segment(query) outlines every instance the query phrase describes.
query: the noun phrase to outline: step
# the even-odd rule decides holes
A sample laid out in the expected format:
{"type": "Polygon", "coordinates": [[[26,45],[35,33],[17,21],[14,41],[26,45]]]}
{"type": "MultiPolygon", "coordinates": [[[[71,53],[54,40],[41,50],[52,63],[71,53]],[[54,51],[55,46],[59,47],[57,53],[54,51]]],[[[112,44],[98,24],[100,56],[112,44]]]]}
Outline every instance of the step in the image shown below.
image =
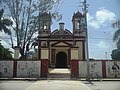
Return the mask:
{"type": "Polygon", "coordinates": [[[71,74],[69,69],[59,69],[61,68],[57,69],[56,68],[54,69],[49,69],[48,79],[49,78],[70,78],[71,74]]]}
{"type": "Polygon", "coordinates": [[[51,69],[50,67],[49,72],[50,73],[70,73],[70,70],[68,69],[62,69],[64,68],[60,69],[62,68],[57,69],[59,68],[51,69]]]}
{"type": "Polygon", "coordinates": [[[66,73],[49,73],[48,76],[48,78],[70,78],[70,74],[66,73]]]}

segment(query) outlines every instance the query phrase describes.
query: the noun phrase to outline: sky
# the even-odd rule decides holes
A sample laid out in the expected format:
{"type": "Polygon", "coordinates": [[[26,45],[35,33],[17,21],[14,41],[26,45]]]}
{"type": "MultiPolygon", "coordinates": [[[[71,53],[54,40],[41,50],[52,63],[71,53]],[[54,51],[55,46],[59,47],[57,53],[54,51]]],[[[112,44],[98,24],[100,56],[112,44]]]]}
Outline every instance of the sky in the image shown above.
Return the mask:
{"type": "MultiPolygon", "coordinates": [[[[88,37],[89,58],[100,59],[111,59],[111,51],[114,49],[116,49],[116,45],[115,44],[112,40],[113,35],[116,30],[115,28],[112,28],[111,23],[116,19],[120,19],[120,5],[120,0],[87,0],[88,5],[89,4],[88,8],[87,19],[88,37]]],[[[71,31],[72,31],[72,19],[73,13],[78,11],[82,12],[82,4],[79,2],[83,2],[83,0],[60,0],[62,1],[61,5],[59,9],[60,14],[62,14],[62,20],[58,22],[57,21],[53,20],[52,29],[53,30],[57,29],[59,26],[59,22],[64,22],[65,24],[65,28],[71,31]]],[[[5,42],[1,42],[3,43],[5,47],[9,47],[8,46],[5,42]]],[[[2,35],[1,33],[0,36],[2,35]]]]}
{"type": "MultiPolygon", "coordinates": [[[[88,5],[89,4],[88,8],[87,19],[88,37],[89,58],[109,60],[111,59],[111,53],[113,49],[116,49],[116,45],[115,44],[112,40],[113,35],[117,28],[112,28],[112,26],[111,25],[114,20],[119,19],[120,19],[120,5],[120,0],[87,0],[88,5]]],[[[83,2],[83,0],[62,0],[62,4],[61,5],[60,10],[59,10],[62,15],[62,19],[61,21],[65,23],[65,28],[66,28],[71,31],[72,31],[72,24],[71,20],[72,20],[73,13],[78,11],[82,12],[82,4],[79,2],[83,2]]],[[[54,29],[58,28],[58,23],[60,22],[56,22],[54,21],[52,26],[52,30],[56,30],[54,29]]]]}

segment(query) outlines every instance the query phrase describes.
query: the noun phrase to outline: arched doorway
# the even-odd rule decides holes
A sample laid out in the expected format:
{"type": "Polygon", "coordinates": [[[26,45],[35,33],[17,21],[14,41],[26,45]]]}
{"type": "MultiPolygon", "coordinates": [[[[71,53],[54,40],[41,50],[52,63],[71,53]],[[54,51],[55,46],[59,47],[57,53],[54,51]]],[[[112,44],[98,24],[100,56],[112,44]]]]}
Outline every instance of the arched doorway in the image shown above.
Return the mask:
{"type": "Polygon", "coordinates": [[[67,66],[67,57],[66,53],[61,51],[62,52],[58,52],[56,56],[56,68],[66,68],[67,66]]]}

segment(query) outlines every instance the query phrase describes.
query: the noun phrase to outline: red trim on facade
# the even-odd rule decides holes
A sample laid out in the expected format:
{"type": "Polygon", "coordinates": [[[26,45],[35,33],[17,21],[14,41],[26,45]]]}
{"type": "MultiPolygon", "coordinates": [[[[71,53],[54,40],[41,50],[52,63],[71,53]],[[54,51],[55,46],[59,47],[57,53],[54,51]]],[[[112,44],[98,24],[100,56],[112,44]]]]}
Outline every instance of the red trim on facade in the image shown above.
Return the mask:
{"type": "Polygon", "coordinates": [[[17,77],[17,60],[14,60],[13,63],[13,77],[17,77]]]}
{"type": "Polygon", "coordinates": [[[40,61],[41,57],[41,43],[39,41],[38,48],[38,58],[40,61]]]}
{"type": "Polygon", "coordinates": [[[55,64],[55,49],[52,49],[52,53],[51,57],[52,55],[51,60],[51,64],[55,64]]]}
{"type": "Polygon", "coordinates": [[[79,60],[71,60],[71,77],[78,77],[79,75],[79,60]]]}
{"type": "Polygon", "coordinates": [[[82,44],[83,52],[83,60],[85,60],[85,42],[83,40],[82,44]]]}
{"type": "Polygon", "coordinates": [[[48,59],[42,59],[41,62],[41,77],[47,77],[48,73],[48,59]]]}
{"type": "Polygon", "coordinates": [[[68,59],[68,64],[70,64],[71,55],[71,51],[72,50],[68,49],[68,57],[67,55],[68,59]]]}
{"type": "MultiPolygon", "coordinates": [[[[64,38],[62,39],[58,38],[59,39],[54,38],[50,40],[49,39],[50,43],[52,41],[62,41],[69,42],[67,41],[73,42],[74,40],[73,38],[64,39],[64,38]]],[[[80,38],[76,39],[75,41],[84,41],[84,39],[83,38],[80,38]]],[[[40,41],[47,41],[49,40],[37,40],[40,41]]],[[[44,39],[44,38],[43,37],[43,39],[44,39]]]]}
{"type": "Polygon", "coordinates": [[[106,78],[106,61],[102,61],[102,77],[105,78],[106,78]]]}
{"type": "MultiPolygon", "coordinates": [[[[50,46],[54,46],[62,42],[63,43],[69,46],[66,47],[71,46],[73,45],[71,44],[70,44],[64,41],[59,41],[55,43],[50,46]]],[[[60,46],[59,45],[59,47],[60,47],[60,46]]]]}
{"type": "MultiPolygon", "coordinates": [[[[73,39],[82,38],[80,39],[85,38],[85,36],[81,36],[69,35],[66,34],[62,35],[57,34],[55,35],[49,36],[51,35],[47,36],[40,36],[39,34],[38,39],[39,42],[39,39],[44,38],[48,38],[57,39],[55,38],[60,39],[61,36],[64,40],[64,38],[67,39],[73,39]],[[66,36],[67,36],[67,37],[66,38],[66,36]]],[[[77,28],[76,30],[78,30],[77,28]]],[[[79,28],[79,30],[80,30],[80,29],[79,28]]]]}
{"type": "Polygon", "coordinates": [[[69,46],[53,46],[56,47],[71,47],[69,46]]]}

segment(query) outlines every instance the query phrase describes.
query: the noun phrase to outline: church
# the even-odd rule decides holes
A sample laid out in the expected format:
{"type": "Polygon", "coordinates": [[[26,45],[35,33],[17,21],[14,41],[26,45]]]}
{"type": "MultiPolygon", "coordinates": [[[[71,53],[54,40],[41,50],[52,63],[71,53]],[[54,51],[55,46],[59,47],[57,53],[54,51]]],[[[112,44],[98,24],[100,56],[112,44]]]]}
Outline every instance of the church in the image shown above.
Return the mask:
{"type": "Polygon", "coordinates": [[[71,67],[70,62],[71,64],[71,60],[78,60],[85,61],[86,59],[86,53],[87,55],[86,48],[87,31],[86,28],[86,19],[85,15],[78,11],[79,12],[74,13],[72,17],[72,30],[69,30],[64,27],[64,22],[60,22],[59,24],[59,28],[55,30],[51,30],[51,22],[52,22],[50,13],[44,13],[39,16],[39,22],[38,37],[38,56],[39,60],[47,60],[48,64],[48,67],[55,68],[69,68],[71,67]]]}

